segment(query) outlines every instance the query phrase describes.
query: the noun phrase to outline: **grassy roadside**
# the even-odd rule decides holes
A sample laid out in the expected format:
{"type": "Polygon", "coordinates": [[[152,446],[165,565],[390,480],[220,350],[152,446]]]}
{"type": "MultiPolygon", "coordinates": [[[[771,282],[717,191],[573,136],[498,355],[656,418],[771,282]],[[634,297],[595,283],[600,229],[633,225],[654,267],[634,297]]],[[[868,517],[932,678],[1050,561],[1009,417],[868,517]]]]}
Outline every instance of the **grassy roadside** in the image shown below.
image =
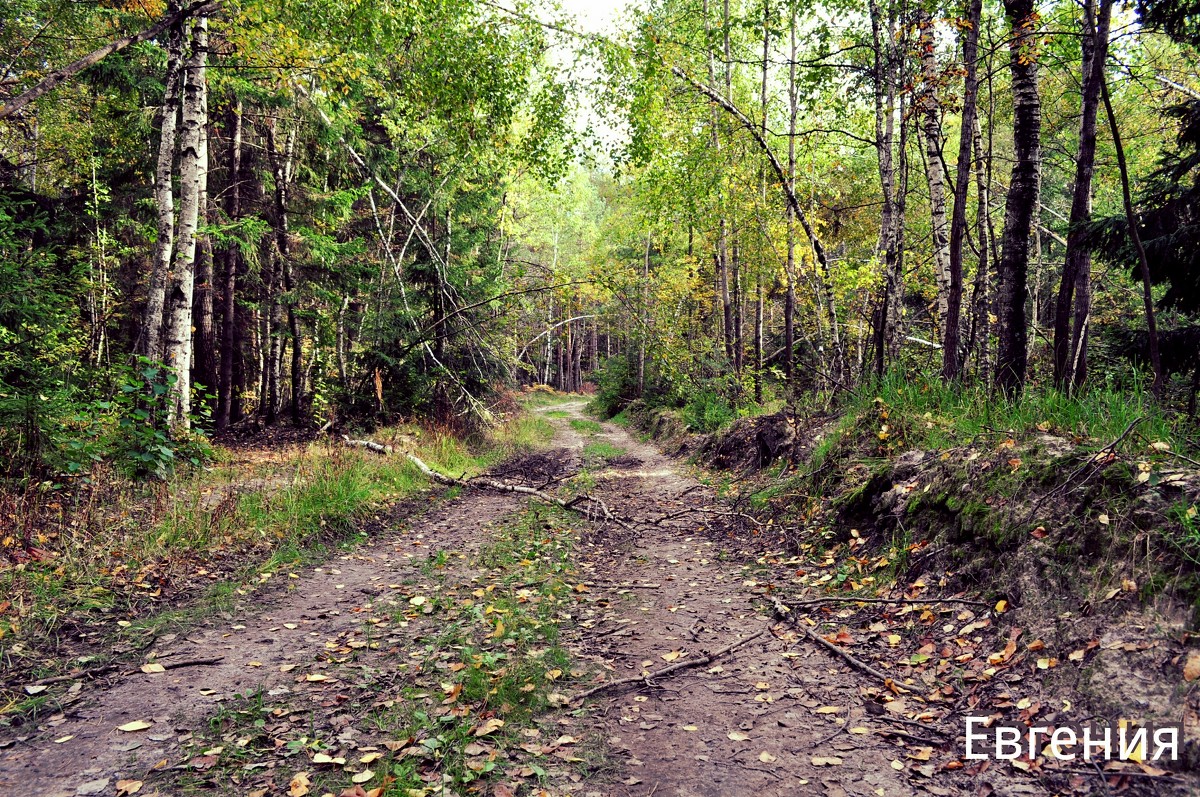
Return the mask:
{"type": "MultiPolygon", "coordinates": [[[[250,456],[223,450],[217,466],[153,486],[122,481],[105,472],[93,474],[94,487],[58,508],[59,521],[37,533],[37,556],[0,570],[0,672],[8,687],[0,691],[0,724],[62,707],[53,689],[29,693],[19,687],[64,672],[93,669],[139,650],[163,632],[178,631],[297,566],[328,556],[331,549],[355,544],[368,536],[371,517],[387,506],[431,490],[427,480],[403,457],[386,457],[327,441],[250,456]]],[[[414,452],[433,467],[457,474],[477,473],[513,454],[541,446],[554,434],[551,424],[536,416],[517,413],[482,439],[469,443],[435,430],[409,426],[385,430],[374,437],[414,452]]]]}

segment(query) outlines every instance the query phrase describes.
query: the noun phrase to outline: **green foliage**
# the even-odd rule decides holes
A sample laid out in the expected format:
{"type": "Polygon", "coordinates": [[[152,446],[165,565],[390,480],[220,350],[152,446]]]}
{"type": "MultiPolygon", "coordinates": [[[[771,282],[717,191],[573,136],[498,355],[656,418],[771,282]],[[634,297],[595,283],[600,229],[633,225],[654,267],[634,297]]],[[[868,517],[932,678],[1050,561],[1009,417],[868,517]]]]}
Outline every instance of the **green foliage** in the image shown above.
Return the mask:
{"type": "Polygon", "coordinates": [[[700,432],[713,432],[731,422],[737,415],[735,407],[723,396],[713,389],[700,389],[692,394],[682,410],[683,418],[689,429],[700,432]]]}
{"type": "MultiPolygon", "coordinates": [[[[875,418],[881,428],[874,431],[885,435],[880,442],[893,447],[922,448],[946,448],[1000,435],[1019,435],[1045,432],[1074,440],[1108,444],[1138,420],[1138,433],[1152,440],[1177,441],[1187,448],[1186,421],[1154,404],[1147,393],[1118,384],[1093,383],[1073,397],[1046,387],[1030,387],[1019,400],[1005,399],[979,387],[946,384],[935,378],[914,378],[908,374],[891,372],[882,380],[864,385],[845,408],[847,424],[866,417],[875,418]]],[[[1133,439],[1126,439],[1124,446],[1135,446],[1133,439]]]]}

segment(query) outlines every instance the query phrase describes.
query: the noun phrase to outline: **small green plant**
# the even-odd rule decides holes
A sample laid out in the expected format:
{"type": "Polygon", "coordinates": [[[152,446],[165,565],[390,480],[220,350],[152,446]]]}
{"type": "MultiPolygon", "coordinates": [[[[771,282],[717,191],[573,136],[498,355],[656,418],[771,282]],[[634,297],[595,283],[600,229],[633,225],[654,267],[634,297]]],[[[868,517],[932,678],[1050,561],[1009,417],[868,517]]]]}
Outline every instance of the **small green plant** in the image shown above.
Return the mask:
{"type": "Polygon", "coordinates": [[[597,434],[603,432],[603,426],[599,422],[587,419],[572,419],[569,423],[572,428],[576,431],[585,434],[597,434]]]}
{"type": "Polygon", "coordinates": [[[713,432],[731,422],[737,415],[736,408],[725,398],[711,389],[703,389],[693,394],[683,408],[683,419],[689,429],[699,432],[713,432]]]}

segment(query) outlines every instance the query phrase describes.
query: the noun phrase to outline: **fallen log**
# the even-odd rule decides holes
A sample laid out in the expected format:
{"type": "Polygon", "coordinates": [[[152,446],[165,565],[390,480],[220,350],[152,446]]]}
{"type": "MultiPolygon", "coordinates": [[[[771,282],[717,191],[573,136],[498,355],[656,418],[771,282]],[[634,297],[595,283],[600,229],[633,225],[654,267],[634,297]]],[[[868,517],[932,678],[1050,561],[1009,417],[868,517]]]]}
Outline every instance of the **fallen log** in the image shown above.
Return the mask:
{"type": "MultiPolygon", "coordinates": [[[[613,513],[604,501],[587,493],[568,500],[556,497],[537,488],[510,484],[482,477],[458,478],[436,471],[414,454],[405,451],[405,457],[430,479],[441,484],[466,488],[477,487],[498,491],[529,495],[549,504],[584,515],[589,521],[599,519],[614,523],[630,531],[635,530],[629,522],[613,513]]],[[[382,455],[391,455],[394,451],[393,447],[368,440],[355,440],[343,435],[344,442],[349,446],[361,447],[382,455]]]]}
{"type": "Polygon", "coordinates": [[[393,446],[381,444],[370,440],[353,440],[349,436],[343,435],[343,439],[348,446],[359,447],[384,455],[389,455],[393,453],[393,446]]]}

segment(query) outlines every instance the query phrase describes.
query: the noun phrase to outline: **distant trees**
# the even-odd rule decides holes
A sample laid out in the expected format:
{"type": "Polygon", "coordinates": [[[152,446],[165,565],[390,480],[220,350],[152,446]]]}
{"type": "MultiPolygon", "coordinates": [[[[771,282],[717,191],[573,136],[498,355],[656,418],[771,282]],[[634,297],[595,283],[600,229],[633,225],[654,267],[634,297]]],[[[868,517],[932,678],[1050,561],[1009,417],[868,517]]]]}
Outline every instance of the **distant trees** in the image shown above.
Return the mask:
{"type": "MultiPolygon", "coordinates": [[[[631,179],[670,179],[674,204],[695,210],[662,244],[663,258],[688,259],[694,291],[710,286],[714,312],[701,300],[692,333],[721,342],[696,364],[688,380],[724,380],[727,401],[760,400],[763,373],[780,366],[774,389],[785,392],[807,387],[837,391],[889,368],[932,367],[947,381],[978,380],[1015,399],[1044,361],[1061,390],[1081,390],[1089,372],[1088,348],[1097,330],[1090,227],[1095,202],[1108,214],[1121,207],[1122,171],[1134,186],[1167,142],[1145,131],[1127,169],[1117,168],[1116,127],[1097,128],[1104,87],[1115,69],[1130,69],[1159,86],[1125,82],[1113,98],[1115,113],[1135,116],[1171,105],[1160,89],[1188,92],[1186,75],[1169,76],[1168,49],[1138,30],[1120,68],[1108,57],[1112,2],[1040,5],[1027,0],[943,4],[908,0],[866,0],[856,14],[840,15],[826,3],[687,0],[655,0],[626,43],[637,67],[612,70],[612,86],[631,115],[631,179]],[[796,250],[794,220],[801,222],[812,253],[796,250]],[[773,287],[759,305],[762,274],[772,274],[773,287]],[[757,181],[769,189],[756,198],[743,188],[757,181]]],[[[1106,323],[1145,324],[1154,340],[1156,299],[1130,305],[1124,292],[1106,294],[1106,323]]],[[[1176,34],[1179,47],[1192,47],[1179,31],[1195,31],[1181,5],[1142,6],[1143,19],[1176,34]]],[[[661,378],[679,379],[675,370],[663,368],[661,378]]]]}

